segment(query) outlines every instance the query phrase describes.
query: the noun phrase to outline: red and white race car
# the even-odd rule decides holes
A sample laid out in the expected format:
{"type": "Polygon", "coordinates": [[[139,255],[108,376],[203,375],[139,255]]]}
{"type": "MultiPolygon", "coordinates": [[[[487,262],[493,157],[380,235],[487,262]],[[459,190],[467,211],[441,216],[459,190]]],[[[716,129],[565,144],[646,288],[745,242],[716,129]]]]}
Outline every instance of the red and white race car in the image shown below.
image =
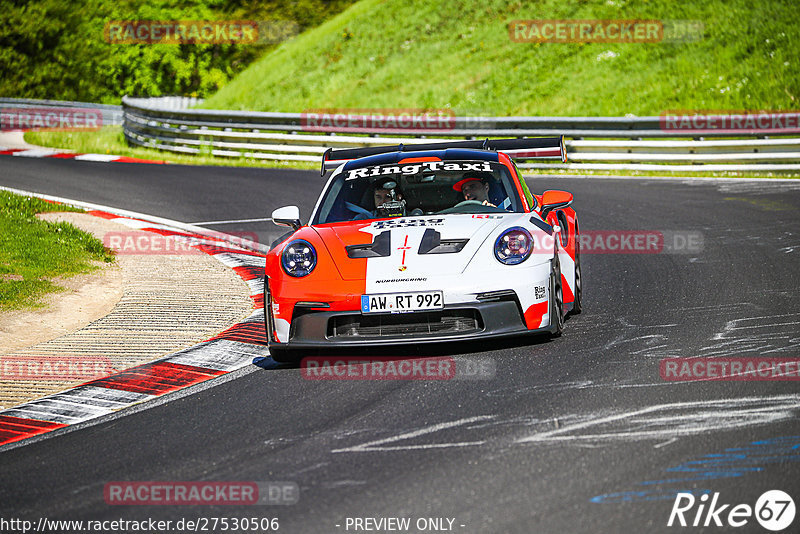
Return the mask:
{"type": "Polygon", "coordinates": [[[265,321],[270,353],[277,362],[298,359],[303,349],[438,342],[547,332],[557,337],[562,332],[565,314],[581,310],[581,280],[578,221],[569,192],[548,190],[540,196],[531,193],[509,154],[558,155],[565,159],[563,137],[470,141],[327,151],[321,167],[342,162],[329,178],[306,225],[295,205],[274,210],[272,222],[293,228],[266,254],[265,321]]]}

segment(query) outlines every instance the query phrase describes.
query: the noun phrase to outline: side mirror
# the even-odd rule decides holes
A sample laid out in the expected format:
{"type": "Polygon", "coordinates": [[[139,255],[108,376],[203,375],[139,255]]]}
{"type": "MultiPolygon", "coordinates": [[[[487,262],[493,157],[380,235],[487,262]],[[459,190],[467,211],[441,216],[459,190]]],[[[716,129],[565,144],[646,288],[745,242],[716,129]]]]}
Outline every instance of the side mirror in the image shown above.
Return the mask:
{"type": "Polygon", "coordinates": [[[553,210],[567,207],[573,202],[573,195],[568,192],[555,190],[544,191],[542,198],[542,206],[540,212],[543,219],[553,210]]]}
{"type": "Polygon", "coordinates": [[[284,206],[273,211],[271,217],[274,224],[281,226],[287,226],[297,230],[303,225],[300,219],[300,212],[298,206],[284,206]]]}

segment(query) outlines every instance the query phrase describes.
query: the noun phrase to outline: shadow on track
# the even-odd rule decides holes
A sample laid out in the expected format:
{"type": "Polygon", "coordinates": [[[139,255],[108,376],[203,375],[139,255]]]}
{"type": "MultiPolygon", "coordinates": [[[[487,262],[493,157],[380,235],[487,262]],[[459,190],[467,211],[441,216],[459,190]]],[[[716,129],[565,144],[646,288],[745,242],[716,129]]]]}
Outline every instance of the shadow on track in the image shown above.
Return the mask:
{"type": "MultiPolygon", "coordinates": [[[[324,356],[334,358],[354,357],[384,359],[411,358],[416,359],[463,355],[475,355],[483,353],[547,344],[559,340],[546,333],[531,335],[522,335],[514,337],[486,340],[454,341],[412,345],[347,347],[349,348],[334,347],[327,349],[300,351],[296,362],[288,363],[278,363],[270,357],[258,357],[253,360],[253,365],[265,370],[293,369],[300,367],[301,360],[306,357],[317,357],[324,356]]],[[[572,317],[568,314],[567,319],[572,317]]]]}

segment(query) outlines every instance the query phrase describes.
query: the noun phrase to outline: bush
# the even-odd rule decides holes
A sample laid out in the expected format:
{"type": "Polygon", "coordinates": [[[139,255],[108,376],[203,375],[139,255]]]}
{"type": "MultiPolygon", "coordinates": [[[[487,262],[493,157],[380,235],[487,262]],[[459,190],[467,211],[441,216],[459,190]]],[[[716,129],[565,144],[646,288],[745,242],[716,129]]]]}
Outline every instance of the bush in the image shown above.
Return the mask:
{"type": "Polygon", "coordinates": [[[306,0],[290,3],[276,1],[216,0],[177,3],[165,0],[151,0],[145,3],[131,0],[89,0],[78,4],[54,0],[14,0],[4,3],[0,16],[0,96],[119,103],[123,94],[147,97],[174,95],[205,97],[215,92],[262,54],[277,45],[271,44],[110,44],[104,38],[104,27],[109,20],[265,20],[294,21],[300,30],[317,24],[340,11],[354,0],[336,0],[329,2],[306,0]]]}

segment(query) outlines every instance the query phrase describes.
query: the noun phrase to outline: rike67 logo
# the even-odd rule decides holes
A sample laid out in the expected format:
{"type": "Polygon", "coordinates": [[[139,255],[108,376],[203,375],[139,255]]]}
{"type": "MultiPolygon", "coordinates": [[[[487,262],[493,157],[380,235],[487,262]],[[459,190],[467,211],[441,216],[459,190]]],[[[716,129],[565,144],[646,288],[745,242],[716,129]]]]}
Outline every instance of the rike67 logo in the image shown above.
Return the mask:
{"type": "Polygon", "coordinates": [[[792,498],[786,493],[780,490],[770,490],[761,495],[752,507],[748,504],[722,504],[719,500],[720,495],[717,491],[713,495],[703,494],[696,498],[692,493],[677,493],[668,521],[667,526],[697,527],[722,526],[737,528],[747,525],[754,517],[761,526],[770,531],[782,531],[791,525],[795,517],[795,504],[792,498]]]}

